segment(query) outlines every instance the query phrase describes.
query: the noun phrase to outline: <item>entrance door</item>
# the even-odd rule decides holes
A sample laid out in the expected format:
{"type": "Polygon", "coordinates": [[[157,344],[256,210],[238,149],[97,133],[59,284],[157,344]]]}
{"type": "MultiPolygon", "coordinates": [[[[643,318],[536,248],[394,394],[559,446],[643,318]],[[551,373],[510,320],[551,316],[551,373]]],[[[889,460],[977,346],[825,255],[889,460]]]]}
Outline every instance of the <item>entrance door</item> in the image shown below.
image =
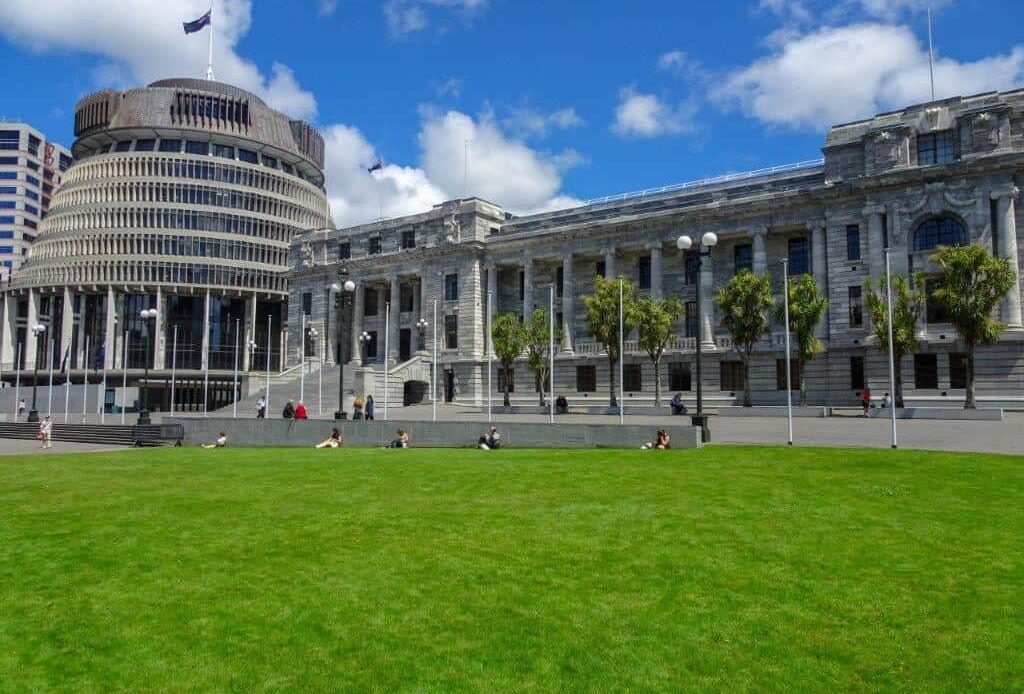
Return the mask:
{"type": "Polygon", "coordinates": [[[400,362],[408,361],[411,357],[411,330],[407,328],[401,328],[399,336],[399,358],[400,362]]]}
{"type": "Polygon", "coordinates": [[[445,370],[444,375],[444,402],[453,402],[455,394],[455,375],[453,370],[445,370]]]}

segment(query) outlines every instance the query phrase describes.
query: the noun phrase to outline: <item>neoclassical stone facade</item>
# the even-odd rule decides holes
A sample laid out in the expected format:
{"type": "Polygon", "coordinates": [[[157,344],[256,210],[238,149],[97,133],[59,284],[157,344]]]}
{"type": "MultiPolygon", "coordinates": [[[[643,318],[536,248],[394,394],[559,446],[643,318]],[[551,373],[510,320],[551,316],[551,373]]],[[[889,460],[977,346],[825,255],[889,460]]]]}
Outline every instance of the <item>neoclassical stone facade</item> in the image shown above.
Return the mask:
{"type": "MultiPolygon", "coordinates": [[[[553,301],[560,332],[553,387],[575,404],[607,402],[608,365],[589,333],[581,298],[592,290],[595,275],[628,277],[644,294],[678,296],[688,307],[662,369],[662,390],[693,395],[695,341],[705,347],[704,391],[712,403],[732,403],[743,384],[736,356],[720,326],[712,294],[741,267],[769,274],[778,293],[785,257],[793,274],[812,273],[831,303],[819,333],[828,349],[807,367],[809,400],[825,404],[851,404],[864,384],[878,394],[888,389],[885,358],[870,344],[864,285],[884,274],[884,248],[890,247],[893,273],[930,272],[929,255],[941,244],[973,242],[984,245],[1019,268],[1018,184],[1024,168],[1024,90],[942,100],[831,128],[819,162],[671,187],[650,194],[620,196],[561,211],[518,218],[479,198],[447,202],[426,213],[346,229],[306,232],[293,239],[289,315],[289,361],[299,360],[301,314],[328,339],[328,358],[351,364],[355,391],[381,394],[383,369],[389,369],[391,403],[424,397],[437,328],[439,395],[458,402],[479,404],[487,400],[487,311],[524,313],[553,301]],[[685,233],[696,239],[710,230],[720,239],[698,273],[692,258],[676,250],[675,239],[685,233]],[[337,309],[329,289],[342,267],[357,286],[351,303],[337,309]],[[696,325],[695,283],[703,284],[703,323],[696,325]]],[[[954,332],[934,305],[922,319],[918,351],[902,364],[907,398],[917,402],[957,402],[962,396],[964,367],[954,332]]],[[[981,401],[1019,404],[1024,398],[1024,338],[1019,282],[999,310],[1008,327],[998,345],[983,350],[977,362],[981,401]]],[[[782,333],[776,324],[757,350],[751,383],[757,403],[785,401],[782,333]]],[[[654,391],[652,366],[634,341],[626,341],[626,404],[650,404],[654,391]]],[[[514,369],[515,399],[522,404],[536,402],[534,377],[521,362],[514,369]]],[[[498,377],[492,376],[492,393],[498,395],[498,377]]]]}
{"type": "Polygon", "coordinates": [[[159,410],[170,408],[169,371],[176,370],[175,409],[200,409],[207,389],[210,408],[231,400],[234,360],[239,351],[242,371],[278,368],[286,327],[288,249],[293,236],[302,230],[332,225],[324,189],[322,137],[310,126],[267,107],[258,96],[225,84],[196,79],[170,79],[122,92],[102,91],[85,97],[76,105],[74,161],[57,192],[27,261],[3,290],[0,354],[5,381],[14,379],[16,370],[30,371],[37,356],[44,370],[51,364],[82,379],[86,370],[111,372],[111,383],[121,384],[121,369],[129,370],[129,383],[137,383],[144,367],[151,369],[150,403],[159,410]],[[138,313],[147,307],[159,310],[148,351],[145,336],[150,329],[138,313]],[[30,331],[38,323],[47,329],[38,339],[30,331]],[[213,384],[199,382],[209,370],[213,384]]]}

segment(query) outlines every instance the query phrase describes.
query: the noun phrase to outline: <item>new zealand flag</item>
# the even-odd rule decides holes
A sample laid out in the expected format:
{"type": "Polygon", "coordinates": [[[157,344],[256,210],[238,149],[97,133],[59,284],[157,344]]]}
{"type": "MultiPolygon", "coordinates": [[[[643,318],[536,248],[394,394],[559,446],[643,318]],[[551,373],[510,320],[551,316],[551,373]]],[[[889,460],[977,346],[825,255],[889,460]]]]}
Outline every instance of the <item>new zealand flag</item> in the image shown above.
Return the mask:
{"type": "Polygon", "coordinates": [[[185,34],[191,34],[199,31],[211,23],[211,14],[212,10],[209,10],[199,18],[193,21],[183,23],[183,26],[185,34]]]}

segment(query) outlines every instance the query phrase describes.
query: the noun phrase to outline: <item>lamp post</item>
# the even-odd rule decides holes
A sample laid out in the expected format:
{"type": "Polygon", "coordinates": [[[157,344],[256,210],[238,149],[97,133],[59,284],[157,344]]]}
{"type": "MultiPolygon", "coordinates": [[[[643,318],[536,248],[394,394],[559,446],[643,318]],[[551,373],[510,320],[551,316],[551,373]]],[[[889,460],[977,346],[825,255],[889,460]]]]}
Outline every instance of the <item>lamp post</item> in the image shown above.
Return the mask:
{"type": "Polygon", "coordinates": [[[137,422],[138,425],[147,425],[151,424],[151,420],[149,408],[148,377],[149,367],[149,363],[151,356],[151,346],[152,332],[158,312],[156,308],[141,310],[139,315],[143,320],[145,324],[146,344],[146,349],[143,360],[144,362],[144,375],[143,404],[137,422]],[[152,319],[154,320],[153,324],[148,323],[152,319]]]}
{"type": "MultiPolygon", "coordinates": [[[[353,315],[348,324],[348,330],[341,344],[337,343],[336,352],[338,359],[339,374],[338,387],[338,408],[335,412],[334,417],[337,421],[347,419],[347,413],[344,409],[344,346],[350,342],[350,332],[354,327],[355,318],[353,315]]],[[[350,305],[356,288],[354,281],[347,279],[341,283],[339,290],[334,289],[338,284],[332,285],[332,290],[338,297],[343,314],[347,314],[350,305]]],[[[339,271],[340,277],[345,277],[348,273],[347,268],[343,267],[339,271]]],[[[341,320],[339,315],[339,328],[341,320]]]]}
{"type": "Polygon", "coordinates": [[[46,326],[39,324],[35,324],[31,329],[34,335],[34,341],[35,349],[33,377],[32,403],[27,420],[29,422],[39,422],[39,417],[37,407],[37,381],[39,361],[39,343],[42,335],[46,330],[46,326]]]}
{"type": "MultiPolygon", "coordinates": [[[[700,241],[701,247],[696,251],[697,267],[696,297],[697,317],[696,354],[695,362],[697,385],[696,413],[691,417],[692,425],[701,427],[703,443],[710,441],[710,434],[708,417],[703,412],[702,377],[702,342],[703,334],[702,279],[702,266],[705,258],[709,258],[711,254],[711,249],[717,244],[718,238],[714,232],[705,232],[700,241]]],[[[676,241],[677,248],[684,252],[689,251],[693,245],[693,240],[688,235],[680,235],[676,241]]]]}
{"type": "MultiPolygon", "coordinates": [[[[317,342],[319,334],[315,327],[308,327],[307,332],[314,357],[317,353],[317,342]]],[[[304,394],[300,399],[301,403],[305,404],[304,394]]],[[[304,393],[304,387],[300,388],[304,393]]],[[[309,409],[307,406],[307,414],[309,409]]]]}

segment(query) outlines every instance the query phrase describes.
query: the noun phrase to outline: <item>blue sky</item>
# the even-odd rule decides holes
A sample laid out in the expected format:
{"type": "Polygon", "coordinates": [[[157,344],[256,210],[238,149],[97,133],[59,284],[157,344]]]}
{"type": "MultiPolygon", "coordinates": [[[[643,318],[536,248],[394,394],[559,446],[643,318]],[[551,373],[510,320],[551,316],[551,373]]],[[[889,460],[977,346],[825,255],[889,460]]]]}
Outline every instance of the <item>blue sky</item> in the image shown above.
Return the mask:
{"type": "MultiPolygon", "coordinates": [[[[599,0],[218,0],[214,17],[218,78],[254,90],[275,106],[316,123],[328,141],[328,189],[338,224],[372,220],[382,204],[386,214],[409,213],[468,190],[520,212],[555,208],[596,196],[819,157],[826,126],[928,98],[926,0],[731,0],[711,1],[599,0]],[[364,169],[380,155],[387,164],[383,176],[369,178],[364,169]],[[469,175],[464,171],[465,141],[469,140],[469,175]]],[[[69,144],[74,100],[96,88],[133,86],[164,76],[201,76],[205,69],[206,33],[184,36],[179,24],[202,14],[209,0],[3,0],[0,4],[0,33],[7,70],[0,114],[27,121],[69,144]]],[[[1024,40],[1020,35],[1022,0],[933,0],[938,96],[1024,86],[1024,40]]]]}

